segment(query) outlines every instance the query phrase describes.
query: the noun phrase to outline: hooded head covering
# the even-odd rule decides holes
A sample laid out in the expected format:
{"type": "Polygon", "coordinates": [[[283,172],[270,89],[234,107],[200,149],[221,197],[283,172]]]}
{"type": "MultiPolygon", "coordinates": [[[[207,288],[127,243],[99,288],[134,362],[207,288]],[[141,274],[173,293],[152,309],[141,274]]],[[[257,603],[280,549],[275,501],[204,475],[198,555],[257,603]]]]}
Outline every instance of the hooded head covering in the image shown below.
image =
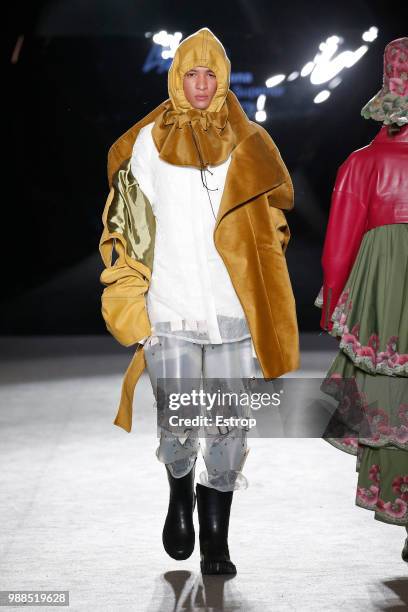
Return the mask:
{"type": "Polygon", "coordinates": [[[391,41],[385,48],[384,55],[383,86],[381,90],[372,98],[368,101],[361,111],[361,115],[366,119],[370,118],[382,122],[386,125],[396,123],[401,126],[408,123],[408,38],[404,37],[391,41]]]}
{"type": "Polygon", "coordinates": [[[168,85],[169,99],[163,103],[164,110],[157,116],[152,131],[152,136],[159,153],[160,158],[174,165],[197,167],[202,170],[209,165],[218,165],[228,158],[236,144],[234,132],[228,119],[229,110],[226,98],[229,90],[230,70],[230,62],[222,44],[208,28],[202,28],[182,41],[175,53],[168,75],[168,85]],[[189,102],[184,94],[183,83],[184,74],[196,66],[208,67],[215,73],[217,80],[217,89],[207,109],[196,109],[189,102]]]}

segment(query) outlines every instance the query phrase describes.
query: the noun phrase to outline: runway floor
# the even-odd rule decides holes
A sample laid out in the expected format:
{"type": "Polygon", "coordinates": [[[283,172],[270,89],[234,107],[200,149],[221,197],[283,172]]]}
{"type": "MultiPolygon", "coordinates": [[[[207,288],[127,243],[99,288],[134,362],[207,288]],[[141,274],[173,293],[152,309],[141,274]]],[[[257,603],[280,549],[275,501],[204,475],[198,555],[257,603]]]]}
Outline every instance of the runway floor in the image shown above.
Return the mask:
{"type": "MultiPolygon", "coordinates": [[[[168,485],[164,467],[156,458],[156,420],[150,383],[145,372],[136,390],[133,431],[129,434],[113,425],[121,384],[131,353],[107,337],[84,337],[0,338],[1,353],[0,360],[0,590],[68,590],[71,610],[161,612],[193,610],[266,611],[408,610],[408,567],[400,556],[406,529],[374,520],[372,513],[354,505],[356,481],[355,457],[341,452],[320,439],[251,438],[250,452],[244,468],[250,488],[235,493],[232,506],[229,539],[231,556],[239,572],[231,579],[200,576],[198,541],[192,557],[179,563],[167,556],[162,547],[161,533],[168,502],[168,485]]],[[[323,376],[337,348],[333,338],[302,336],[302,376],[323,376]]],[[[205,467],[200,455],[196,473],[205,467]]]]}

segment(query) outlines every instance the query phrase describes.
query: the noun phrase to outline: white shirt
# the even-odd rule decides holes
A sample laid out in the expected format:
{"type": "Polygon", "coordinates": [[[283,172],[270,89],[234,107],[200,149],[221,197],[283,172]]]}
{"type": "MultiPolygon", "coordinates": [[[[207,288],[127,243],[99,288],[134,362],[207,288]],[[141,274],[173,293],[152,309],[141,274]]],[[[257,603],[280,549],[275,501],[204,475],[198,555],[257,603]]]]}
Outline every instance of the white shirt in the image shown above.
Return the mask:
{"type": "Polygon", "coordinates": [[[208,188],[218,191],[210,191],[213,213],[207,191],[201,182],[200,169],[173,165],[160,158],[151,133],[154,121],[141,129],[134,144],[131,160],[131,170],[151,204],[156,221],[156,232],[153,269],[147,297],[147,309],[152,328],[156,334],[179,337],[195,342],[216,344],[235,341],[251,337],[244,312],[225,265],[214,244],[213,233],[217,214],[231,157],[218,166],[210,166],[206,174],[208,188]]]}

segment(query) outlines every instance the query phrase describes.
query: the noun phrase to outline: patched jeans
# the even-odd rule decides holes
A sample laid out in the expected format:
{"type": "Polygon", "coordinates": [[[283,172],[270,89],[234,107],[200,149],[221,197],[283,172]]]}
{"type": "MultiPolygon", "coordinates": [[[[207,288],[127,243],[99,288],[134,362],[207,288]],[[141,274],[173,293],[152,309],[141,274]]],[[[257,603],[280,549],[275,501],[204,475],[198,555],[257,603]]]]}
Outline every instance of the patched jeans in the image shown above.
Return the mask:
{"type": "MultiPolygon", "coordinates": [[[[246,379],[263,377],[258,360],[252,355],[251,338],[233,342],[225,342],[221,344],[205,344],[197,343],[175,337],[155,335],[149,337],[144,346],[146,365],[157,404],[157,379],[183,379],[183,384],[188,385],[188,379],[201,379],[203,391],[207,389],[206,379],[223,379],[228,388],[228,379],[246,379]]],[[[247,427],[222,425],[204,427],[205,437],[200,439],[196,431],[186,430],[186,436],[176,435],[158,424],[159,445],[156,450],[157,459],[166,464],[174,478],[181,478],[192,469],[200,447],[206,468],[199,476],[199,482],[203,485],[222,491],[230,491],[247,488],[248,482],[242,471],[249,449],[247,445],[247,427]]]]}

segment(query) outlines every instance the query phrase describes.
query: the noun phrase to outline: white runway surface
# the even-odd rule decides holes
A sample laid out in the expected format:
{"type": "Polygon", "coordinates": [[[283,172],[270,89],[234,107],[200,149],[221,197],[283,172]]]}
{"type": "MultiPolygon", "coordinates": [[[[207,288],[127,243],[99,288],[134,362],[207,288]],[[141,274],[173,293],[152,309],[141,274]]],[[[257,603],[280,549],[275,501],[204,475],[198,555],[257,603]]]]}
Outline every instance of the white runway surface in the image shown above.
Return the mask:
{"type": "MultiPolygon", "coordinates": [[[[139,383],[136,391],[133,429],[130,434],[113,425],[123,375],[132,353],[107,337],[1,338],[0,379],[0,590],[69,590],[70,610],[160,612],[184,610],[272,611],[305,611],[408,610],[408,566],[400,556],[406,529],[374,520],[372,513],[354,505],[356,482],[355,459],[319,439],[250,439],[251,448],[244,470],[250,488],[234,493],[231,513],[229,546],[238,574],[235,578],[202,577],[199,570],[198,523],[195,515],[197,540],[193,556],[179,563],[166,555],[160,540],[168,503],[168,485],[164,467],[154,455],[157,442],[152,390],[146,372],[139,383]]],[[[322,352],[303,350],[301,376],[323,376],[336,350],[335,339],[315,335],[314,345],[323,347],[322,352]]],[[[200,455],[196,475],[204,467],[200,455]]]]}

